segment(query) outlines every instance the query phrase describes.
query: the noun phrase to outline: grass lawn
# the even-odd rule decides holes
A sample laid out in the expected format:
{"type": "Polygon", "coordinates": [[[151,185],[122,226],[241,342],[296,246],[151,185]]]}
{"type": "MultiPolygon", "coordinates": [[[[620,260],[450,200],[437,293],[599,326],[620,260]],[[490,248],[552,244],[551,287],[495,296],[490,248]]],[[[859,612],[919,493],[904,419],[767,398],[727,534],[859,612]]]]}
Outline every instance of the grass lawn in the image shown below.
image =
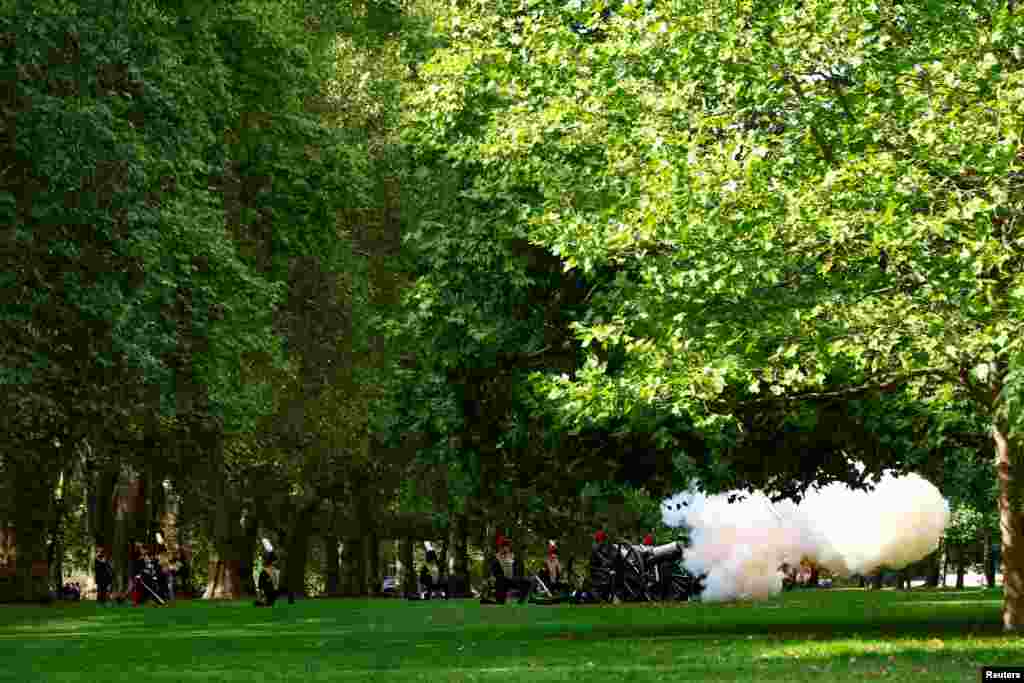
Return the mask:
{"type": "Polygon", "coordinates": [[[797,590],[767,602],[717,605],[521,606],[481,606],[476,601],[312,600],[260,610],[247,603],[184,602],[167,608],[100,607],[91,602],[50,607],[0,606],[0,681],[363,681],[658,681],[855,681],[878,680],[976,682],[981,664],[1024,665],[1024,639],[1000,634],[1000,594],[996,591],[865,592],[860,590],[797,590]]]}

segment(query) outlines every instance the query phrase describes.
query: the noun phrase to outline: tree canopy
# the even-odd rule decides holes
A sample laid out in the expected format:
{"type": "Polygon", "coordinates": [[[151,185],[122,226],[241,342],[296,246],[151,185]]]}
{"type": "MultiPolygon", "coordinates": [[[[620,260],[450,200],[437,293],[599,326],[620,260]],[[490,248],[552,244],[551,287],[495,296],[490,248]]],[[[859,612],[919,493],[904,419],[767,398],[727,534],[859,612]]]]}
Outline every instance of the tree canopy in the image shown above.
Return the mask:
{"type": "MultiPolygon", "coordinates": [[[[963,538],[999,523],[1007,571],[1006,628],[1024,621],[1024,499],[1022,305],[1024,298],[1024,24],[1012,1],[697,3],[690,0],[354,0],[0,1],[0,322],[0,471],[17,504],[0,506],[0,520],[20,528],[19,552],[38,562],[73,499],[111,499],[121,480],[145,481],[148,520],[116,534],[121,548],[151,525],[166,482],[191,504],[188,524],[211,550],[211,572],[250,562],[258,533],[272,534],[292,558],[287,581],[301,589],[311,536],[324,538],[325,556],[373,557],[385,519],[407,542],[425,532],[448,536],[465,561],[467,540],[515,525],[540,538],[562,526],[603,523],[651,527],[656,497],[696,482],[707,490],[760,487],[779,497],[799,497],[808,487],[837,480],[865,487],[885,469],[919,470],[953,493],[963,538]]],[[[91,528],[103,543],[117,526],[106,511],[91,528]]],[[[28,562],[20,565],[26,596],[33,591],[28,562]]]]}
{"type": "MultiPolygon", "coordinates": [[[[462,173],[461,198],[487,208],[473,215],[494,233],[544,247],[585,278],[601,274],[571,326],[586,358],[576,373],[546,373],[536,379],[569,430],[632,412],[638,404],[691,419],[716,458],[720,481],[738,482],[728,466],[765,432],[751,426],[763,419],[773,433],[803,412],[817,422],[829,414],[806,406],[837,401],[825,431],[845,426],[846,435],[781,449],[774,456],[759,453],[763,472],[793,474],[786,464],[810,451],[850,452],[878,450],[870,419],[883,395],[897,390],[939,412],[963,399],[995,425],[996,442],[1007,444],[1007,408],[1015,403],[1021,320],[1022,97],[1021,22],[1011,3],[679,3],[460,3],[440,17],[452,40],[416,72],[421,85],[410,95],[406,138],[462,173]]],[[[1004,509],[1004,547],[1018,534],[1020,459],[1015,448],[999,450],[1005,492],[1016,503],[1004,509]]],[[[802,476],[802,484],[843,473],[823,462],[802,476]]],[[[746,476],[739,483],[760,483],[764,478],[746,476]]]]}

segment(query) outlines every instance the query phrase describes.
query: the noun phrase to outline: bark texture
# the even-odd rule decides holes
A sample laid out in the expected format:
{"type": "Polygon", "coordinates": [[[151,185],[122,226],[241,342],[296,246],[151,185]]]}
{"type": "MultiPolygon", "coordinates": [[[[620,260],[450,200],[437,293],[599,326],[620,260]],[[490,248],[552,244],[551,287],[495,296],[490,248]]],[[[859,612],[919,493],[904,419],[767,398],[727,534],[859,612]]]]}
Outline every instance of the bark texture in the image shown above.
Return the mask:
{"type": "Polygon", "coordinates": [[[999,487],[999,501],[1001,548],[1004,582],[1003,627],[1006,632],[1020,632],[1024,626],[1024,521],[1020,512],[1021,473],[1019,469],[1019,444],[1012,444],[1008,436],[1006,425],[998,419],[993,426],[996,457],[996,469],[999,487]]]}

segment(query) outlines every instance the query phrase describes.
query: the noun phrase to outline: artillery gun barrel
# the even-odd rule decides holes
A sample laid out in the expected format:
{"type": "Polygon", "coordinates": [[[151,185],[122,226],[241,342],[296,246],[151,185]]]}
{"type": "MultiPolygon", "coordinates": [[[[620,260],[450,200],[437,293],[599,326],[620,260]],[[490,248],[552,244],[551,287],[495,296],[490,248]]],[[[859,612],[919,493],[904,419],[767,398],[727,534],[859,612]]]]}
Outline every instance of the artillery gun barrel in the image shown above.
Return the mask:
{"type": "Polygon", "coordinates": [[[673,542],[654,547],[645,545],[633,544],[629,546],[622,545],[621,550],[623,557],[628,552],[627,547],[630,547],[647,562],[651,562],[659,564],[667,562],[677,561],[683,557],[683,546],[678,542],[673,542]]]}
{"type": "Polygon", "coordinates": [[[653,562],[658,563],[677,561],[683,557],[683,550],[680,542],[673,542],[661,545],[650,549],[650,558],[653,562]]]}

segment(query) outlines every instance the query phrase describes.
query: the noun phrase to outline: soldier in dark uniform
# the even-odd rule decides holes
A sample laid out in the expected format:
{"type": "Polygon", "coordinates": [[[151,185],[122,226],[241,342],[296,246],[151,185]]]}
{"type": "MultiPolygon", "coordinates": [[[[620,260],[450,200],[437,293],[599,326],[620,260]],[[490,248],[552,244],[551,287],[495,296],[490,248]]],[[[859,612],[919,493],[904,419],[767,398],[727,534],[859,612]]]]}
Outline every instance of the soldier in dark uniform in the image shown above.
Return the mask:
{"type": "MultiPolygon", "coordinates": [[[[274,566],[276,559],[276,554],[272,550],[265,552],[263,560],[263,567],[259,575],[257,582],[258,599],[253,603],[258,607],[268,607],[273,606],[277,599],[281,597],[286,592],[280,588],[280,573],[274,566]]],[[[288,590],[288,604],[294,604],[294,594],[288,590]]]]}
{"type": "Polygon", "coordinates": [[[97,589],[97,601],[101,604],[105,604],[109,598],[113,581],[113,572],[112,567],[102,547],[97,547],[94,565],[94,572],[97,589]]]}

